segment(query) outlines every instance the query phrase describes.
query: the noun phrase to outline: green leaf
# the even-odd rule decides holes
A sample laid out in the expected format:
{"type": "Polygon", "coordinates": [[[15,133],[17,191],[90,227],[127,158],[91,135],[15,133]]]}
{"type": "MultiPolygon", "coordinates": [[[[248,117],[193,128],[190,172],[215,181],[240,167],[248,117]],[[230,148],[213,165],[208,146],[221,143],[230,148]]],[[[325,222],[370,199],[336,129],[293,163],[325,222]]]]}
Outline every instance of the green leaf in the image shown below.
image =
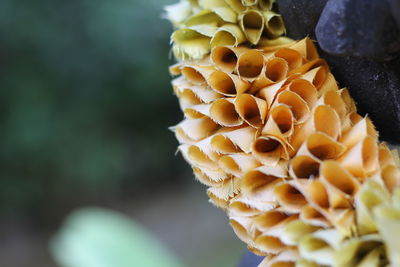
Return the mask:
{"type": "Polygon", "coordinates": [[[179,267],[183,266],[166,248],[147,231],[141,226],[129,218],[116,212],[99,208],[84,208],[72,213],[66,220],[60,231],[56,235],[50,243],[50,249],[53,256],[60,266],[65,267],[159,267],[179,267]]]}

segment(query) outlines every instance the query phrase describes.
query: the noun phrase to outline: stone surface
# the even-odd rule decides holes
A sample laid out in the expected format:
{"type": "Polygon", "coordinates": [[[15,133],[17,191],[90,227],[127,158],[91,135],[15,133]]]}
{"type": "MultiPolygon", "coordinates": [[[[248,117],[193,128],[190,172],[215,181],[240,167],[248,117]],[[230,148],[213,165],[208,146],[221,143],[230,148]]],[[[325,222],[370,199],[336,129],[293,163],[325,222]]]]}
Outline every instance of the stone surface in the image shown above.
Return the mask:
{"type": "Polygon", "coordinates": [[[323,10],[316,28],[316,37],[322,49],[330,54],[352,56],[377,60],[390,60],[396,57],[400,49],[400,31],[392,14],[389,3],[385,0],[329,0],[323,10]]]}
{"type": "Polygon", "coordinates": [[[399,28],[400,28],[400,0],[385,0],[389,3],[392,15],[396,21],[399,28]]]}
{"type": "Polygon", "coordinates": [[[340,86],[349,88],[351,95],[356,101],[359,113],[363,115],[367,114],[372,120],[380,133],[381,140],[390,142],[400,144],[400,58],[388,63],[375,62],[349,57],[340,57],[329,55],[321,51],[321,57],[327,60],[335,77],[340,84],[340,86]]]}
{"type": "Polygon", "coordinates": [[[295,39],[300,39],[309,36],[314,37],[314,31],[321,13],[327,1],[328,0],[279,0],[277,1],[279,12],[282,16],[289,36],[295,39]]]}

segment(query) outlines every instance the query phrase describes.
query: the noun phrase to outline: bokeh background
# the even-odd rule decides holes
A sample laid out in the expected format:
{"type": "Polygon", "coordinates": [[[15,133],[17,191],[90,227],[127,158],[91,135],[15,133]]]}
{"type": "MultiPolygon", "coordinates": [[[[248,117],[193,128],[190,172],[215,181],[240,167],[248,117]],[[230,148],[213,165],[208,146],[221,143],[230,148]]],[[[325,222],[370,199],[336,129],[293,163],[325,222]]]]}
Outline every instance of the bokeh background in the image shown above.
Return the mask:
{"type": "Polygon", "coordinates": [[[224,213],[208,204],[205,188],[195,181],[190,169],[176,152],[177,142],[168,127],[183,119],[176,99],[169,84],[168,66],[174,62],[170,54],[169,38],[172,28],[167,20],[162,19],[163,5],[176,2],[172,0],[0,0],[0,240],[0,266],[16,267],[61,266],[50,252],[49,242],[58,232],[68,214],[81,207],[89,206],[104,207],[124,214],[143,227],[185,266],[236,266],[245,247],[235,236],[224,213]]]}

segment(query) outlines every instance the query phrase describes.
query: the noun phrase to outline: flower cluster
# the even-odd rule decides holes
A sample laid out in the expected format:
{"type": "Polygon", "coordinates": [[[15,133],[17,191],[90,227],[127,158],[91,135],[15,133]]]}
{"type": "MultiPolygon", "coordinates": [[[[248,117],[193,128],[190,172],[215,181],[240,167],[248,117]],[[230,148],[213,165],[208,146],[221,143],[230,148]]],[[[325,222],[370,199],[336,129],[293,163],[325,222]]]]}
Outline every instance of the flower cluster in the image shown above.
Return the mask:
{"type": "Polygon", "coordinates": [[[236,46],[243,43],[255,45],[262,44],[275,44],[287,42],[289,38],[277,38],[285,33],[285,28],[281,16],[275,12],[274,0],[197,0],[182,0],[180,3],[165,7],[167,17],[177,29],[171,36],[171,40],[173,44],[173,52],[178,59],[200,59],[207,55],[213,47],[225,45],[231,45],[236,46]]]}
{"type": "MultiPolygon", "coordinates": [[[[259,43],[257,47],[236,43],[211,46],[196,60],[181,61],[170,67],[171,74],[177,77],[171,82],[185,116],[184,120],[172,128],[180,144],[179,150],[192,168],[197,179],[208,187],[207,192],[211,202],[226,211],[232,227],[237,235],[255,253],[266,257],[260,266],[380,266],[388,264],[399,267],[400,259],[396,253],[400,248],[400,244],[394,230],[400,225],[400,173],[397,154],[378,141],[378,134],[369,118],[358,115],[355,104],[346,88],[340,89],[326,62],[319,55],[312,41],[307,38],[299,41],[286,41],[265,45],[259,43]]],[[[250,2],[255,6],[265,5],[266,1],[225,1],[243,6],[250,2]]],[[[198,16],[186,14],[185,19],[174,22],[178,25],[198,16]]],[[[245,7],[244,11],[259,12],[258,9],[245,7]]]]}

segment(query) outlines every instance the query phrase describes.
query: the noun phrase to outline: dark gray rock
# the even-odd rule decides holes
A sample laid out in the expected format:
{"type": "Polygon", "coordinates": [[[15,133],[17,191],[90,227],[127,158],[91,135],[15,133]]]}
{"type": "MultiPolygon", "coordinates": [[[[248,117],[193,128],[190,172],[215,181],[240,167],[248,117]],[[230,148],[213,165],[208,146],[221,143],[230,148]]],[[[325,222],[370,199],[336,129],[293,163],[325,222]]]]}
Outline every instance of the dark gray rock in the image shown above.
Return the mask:
{"type": "Polygon", "coordinates": [[[328,0],[278,0],[277,3],[279,12],[282,16],[289,36],[295,39],[300,39],[309,36],[314,37],[314,31],[321,13],[327,1],[328,0]]]}
{"type": "Polygon", "coordinates": [[[389,3],[391,10],[392,15],[396,21],[399,28],[400,28],[400,0],[385,0],[389,3]]]}
{"type": "Polygon", "coordinates": [[[349,88],[350,93],[357,103],[358,111],[363,115],[368,114],[380,133],[381,140],[390,142],[400,144],[400,58],[388,63],[375,62],[349,57],[339,57],[330,55],[321,51],[321,57],[327,60],[335,77],[341,86],[349,88]]]}
{"type": "Polygon", "coordinates": [[[330,54],[352,56],[377,60],[390,60],[394,58],[400,50],[400,31],[395,20],[392,15],[389,4],[384,0],[329,0],[326,5],[321,15],[316,28],[316,37],[322,49],[330,54]]]}

